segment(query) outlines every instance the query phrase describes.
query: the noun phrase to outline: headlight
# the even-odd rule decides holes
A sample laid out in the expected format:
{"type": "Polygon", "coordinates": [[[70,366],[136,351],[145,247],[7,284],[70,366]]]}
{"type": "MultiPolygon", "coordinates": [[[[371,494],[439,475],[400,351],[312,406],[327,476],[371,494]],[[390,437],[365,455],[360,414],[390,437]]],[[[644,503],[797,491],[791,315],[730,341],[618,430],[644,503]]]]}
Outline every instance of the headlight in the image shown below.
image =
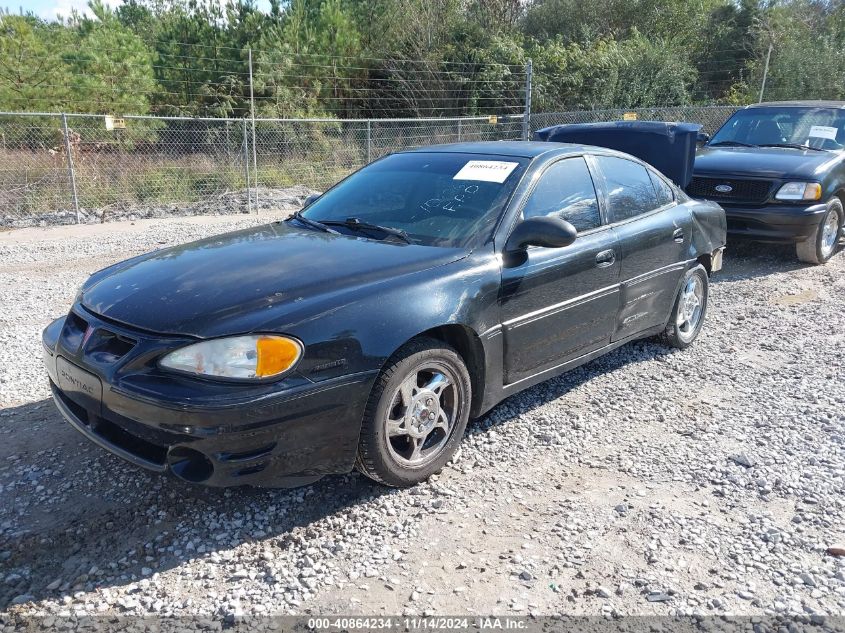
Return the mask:
{"type": "Polygon", "coordinates": [[[790,182],[781,186],[776,195],[775,198],[779,200],[819,200],[821,197],[821,187],[819,183],[796,182],[790,182]]]}
{"type": "Polygon", "coordinates": [[[160,365],[166,368],[206,376],[237,379],[260,379],[278,376],[292,368],[301,357],[302,345],[294,339],[282,336],[270,335],[247,335],[227,338],[216,339],[193,344],[169,353],[160,361],[160,365]]]}

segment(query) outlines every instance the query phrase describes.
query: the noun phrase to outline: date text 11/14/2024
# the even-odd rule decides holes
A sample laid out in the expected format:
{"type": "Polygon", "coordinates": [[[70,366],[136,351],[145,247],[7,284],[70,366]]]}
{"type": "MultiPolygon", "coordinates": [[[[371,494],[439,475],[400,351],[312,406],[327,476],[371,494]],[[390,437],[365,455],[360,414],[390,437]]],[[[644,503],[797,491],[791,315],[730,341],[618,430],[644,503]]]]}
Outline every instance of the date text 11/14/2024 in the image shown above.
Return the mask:
{"type": "Polygon", "coordinates": [[[445,616],[417,617],[408,616],[394,617],[379,616],[377,617],[356,616],[352,617],[317,617],[308,619],[307,626],[310,630],[321,631],[384,630],[400,630],[404,631],[427,630],[508,630],[519,631],[528,629],[528,618],[520,617],[483,616],[465,617],[449,617],[445,616]]]}

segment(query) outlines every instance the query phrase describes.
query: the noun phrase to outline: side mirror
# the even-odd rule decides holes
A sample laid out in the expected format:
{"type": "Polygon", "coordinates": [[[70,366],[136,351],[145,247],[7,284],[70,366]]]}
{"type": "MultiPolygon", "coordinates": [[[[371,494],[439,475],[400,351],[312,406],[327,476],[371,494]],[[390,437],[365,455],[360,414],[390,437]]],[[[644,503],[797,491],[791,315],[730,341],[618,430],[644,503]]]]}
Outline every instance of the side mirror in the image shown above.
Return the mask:
{"type": "Polygon", "coordinates": [[[711,138],[710,135],[704,132],[698,132],[696,139],[697,145],[702,146],[710,141],[711,138]]]}
{"type": "Polygon", "coordinates": [[[303,209],[309,206],[319,198],[320,198],[321,194],[317,193],[313,194],[311,194],[305,198],[303,205],[303,209]]]}
{"type": "Polygon", "coordinates": [[[577,236],[577,231],[573,225],[567,221],[558,218],[548,217],[532,217],[521,222],[512,232],[506,244],[505,250],[511,252],[523,250],[529,246],[538,246],[552,248],[558,248],[567,246],[573,243],[577,236]]]}

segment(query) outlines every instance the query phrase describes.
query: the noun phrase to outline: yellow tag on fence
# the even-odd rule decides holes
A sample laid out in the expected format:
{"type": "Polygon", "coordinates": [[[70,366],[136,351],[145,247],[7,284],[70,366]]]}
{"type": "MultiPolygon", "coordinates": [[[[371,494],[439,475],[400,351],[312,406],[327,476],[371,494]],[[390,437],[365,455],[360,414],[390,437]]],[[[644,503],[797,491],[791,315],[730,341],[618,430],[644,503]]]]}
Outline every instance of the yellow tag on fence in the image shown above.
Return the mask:
{"type": "Polygon", "coordinates": [[[112,115],[105,115],[104,119],[106,131],[111,131],[115,129],[125,129],[126,127],[125,119],[111,116],[112,115]]]}
{"type": "Polygon", "coordinates": [[[623,120],[628,121],[634,121],[638,119],[638,114],[635,112],[627,112],[623,114],[623,120]]]}
{"type": "Polygon", "coordinates": [[[488,123],[491,124],[497,124],[498,122],[498,116],[496,115],[489,115],[488,118],[488,123]]]}

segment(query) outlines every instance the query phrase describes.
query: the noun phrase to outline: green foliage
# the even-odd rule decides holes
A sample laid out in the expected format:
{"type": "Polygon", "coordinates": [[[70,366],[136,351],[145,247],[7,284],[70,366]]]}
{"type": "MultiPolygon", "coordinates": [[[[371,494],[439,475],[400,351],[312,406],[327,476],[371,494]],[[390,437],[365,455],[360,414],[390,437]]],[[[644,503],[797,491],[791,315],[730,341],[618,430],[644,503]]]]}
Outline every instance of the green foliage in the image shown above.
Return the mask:
{"type": "Polygon", "coordinates": [[[770,43],[772,50],[766,93],[767,98],[845,98],[845,4],[831,0],[462,0],[272,0],[269,12],[259,11],[255,0],[127,0],[112,10],[100,0],[90,0],[90,17],[73,14],[68,20],[47,22],[33,15],[0,14],[0,108],[8,110],[244,117],[251,113],[248,53],[253,50],[253,86],[258,117],[363,117],[517,114],[522,110],[525,62],[534,60],[534,110],[657,106],[699,103],[744,103],[757,98],[770,43]]]}
{"type": "Polygon", "coordinates": [[[61,108],[67,89],[61,67],[60,51],[66,47],[59,40],[63,39],[64,29],[49,25],[31,16],[0,15],[0,109],[6,110],[53,111],[61,108]]]}
{"type": "Polygon", "coordinates": [[[692,98],[688,88],[694,84],[696,70],[687,59],[666,42],[647,39],[635,31],[631,37],[620,42],[610,39],[599,40],[588,46],[572,43],[567,45],[558,40],[539,46],[533,51],[536,71],[537,111],[559,108],[562,103],[569,109],[629,108],[689,104],[692,98]]]}
{"type": "Polygon", "coordinates": [[[152,56],[142,40],[121,26],[113,14],[98,0],[92,4],[96,19],[75,18],[67,24],[45,23],[30,16],[0,16],[0,28],[4,36],[0,39],[0,107],[4,110],[59,111],[94,113],[127,113],[146,112],[149,106],[149,95],[157,88],[153,77],[152,56]]]}
{"type": "Polygon", "coordinates": [[[749,64],[748,98],[753,98],[755,88],[760,85],[765,65],[765,56],[770,42],[772,46],[772,52],[764,97],[769,100],[783,100],[793,98],[797,95],[820,99],[845,99],[845,4],[806,0],[797,0],[788,4],[775,6],[755,27],[759,52],[749,64]]]}

